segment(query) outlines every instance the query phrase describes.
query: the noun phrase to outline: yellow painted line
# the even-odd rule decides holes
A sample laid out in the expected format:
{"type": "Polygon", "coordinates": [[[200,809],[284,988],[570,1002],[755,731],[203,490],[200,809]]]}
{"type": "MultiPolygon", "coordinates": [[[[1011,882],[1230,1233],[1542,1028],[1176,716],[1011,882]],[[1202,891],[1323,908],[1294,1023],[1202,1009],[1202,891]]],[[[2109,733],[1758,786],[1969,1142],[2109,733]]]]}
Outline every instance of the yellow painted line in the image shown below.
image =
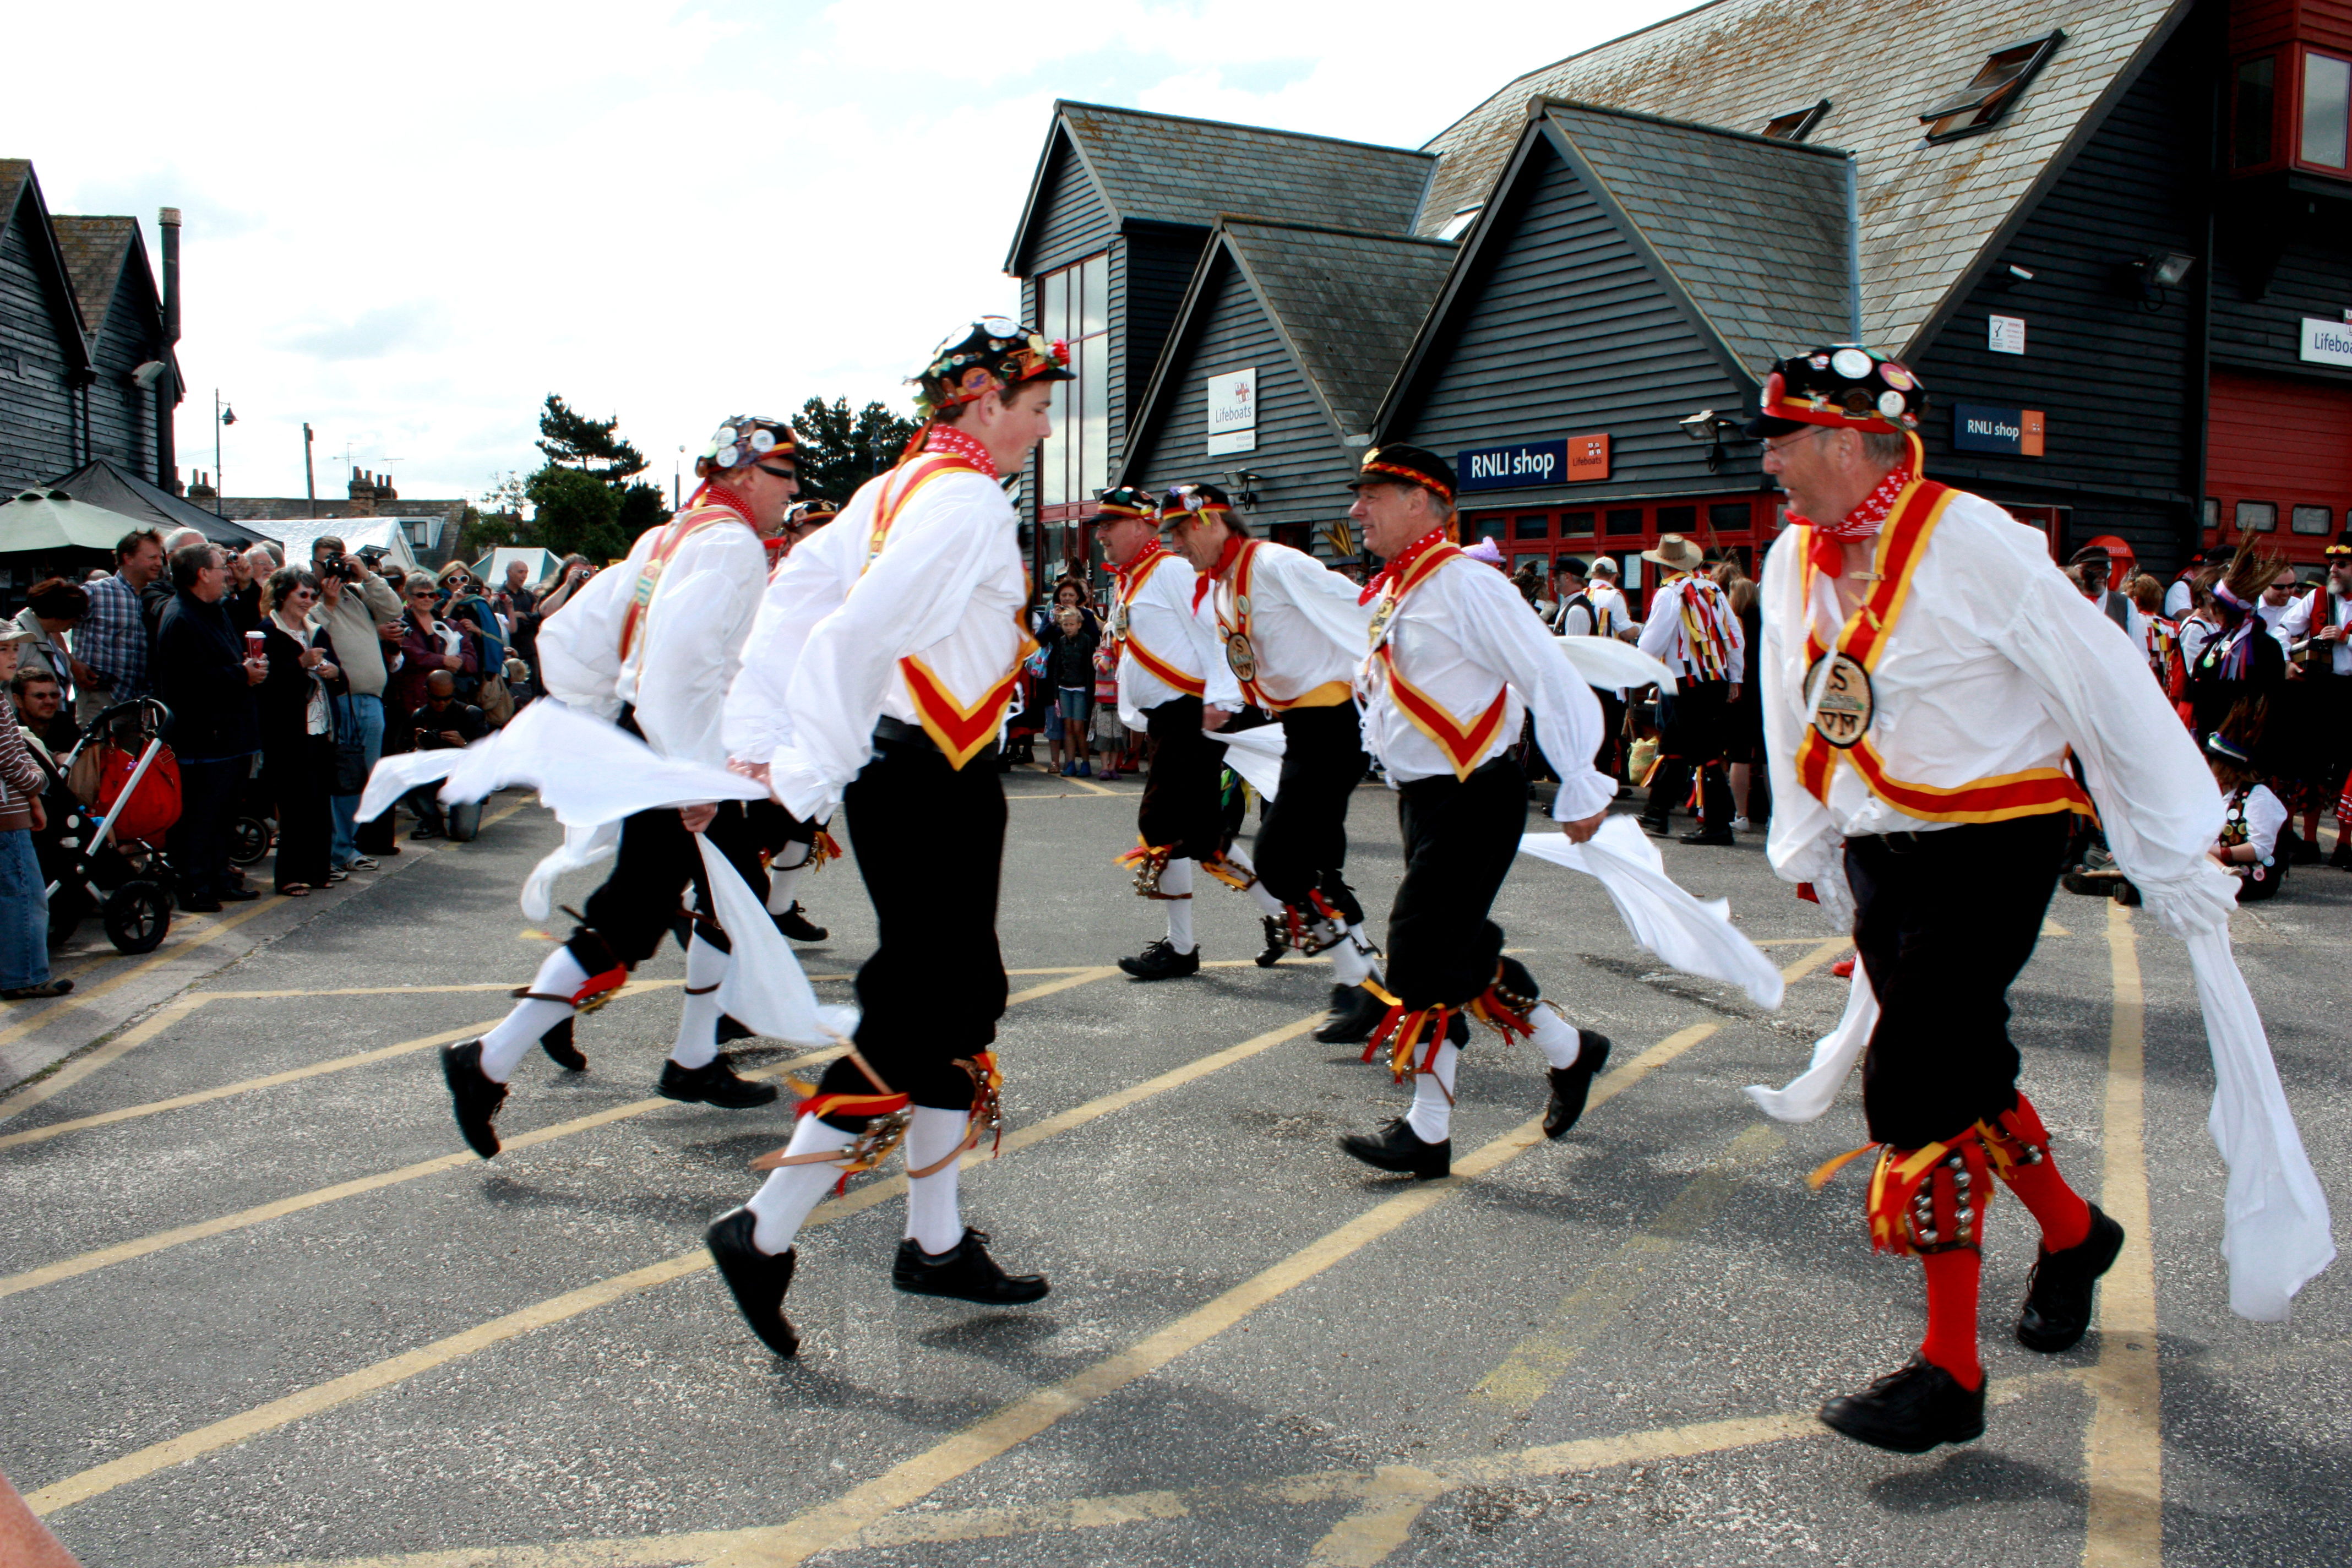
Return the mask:
{"type": "MultiPolygon", "coordinates": [[[[347,1198],[387,1188],[451,1170],[479,1165],[479,1160],[468,1150],[296,1194],[223,1216],[149,1235],[12,1276],[0,1277],[0,1299],[189,1243],[227,1234],[347,1198]]],[[[510,1152],[551,1142],[678,1104],[665,1097],[652,1097],[502,1139],[502,1152],[510,1152]]],[[[747,1079],[772,1078],[840,1056],[838,1047],[811,1053],[740,1074],[747,1079]]]]}
{"type": "MultiPolygon", "coordinates": [[[[385,1060],[466,1037],[490,1027],[493,1019],[330,1060],[155,1101],[90,1115],[0,1136],[0,1149],[43,1142],[72,1131],[138,1119],[385,1060]]],[[[193,1011],[195,998],[184,998],[171,1006],[193,1011]]],[[[161,1013],[148,1024],[166,1022],[161,1013]]]]}
{"type": "MultiPolygon", "coordinates": [[[[62,1092],[178,1022],[202,1004],[194,999],[183,997],[167,1005],[117,1037],[68,1062],[39,1080],[0,1100],[0,1121],[11,1118],[62,1092]]],[[[7,1139],[0,1139],[0,1147],[6,1147],[7,1139]]]]}
{"type": "Polygon", "coordinates": [[[1333,1564],[1338,1568],[1373,1568],[1404,1543],[1420,1514],[1449,1488],[1445,1478],[1418,1467],[1382,1467],[1377,1471],[1362,1502],[1318,1542],[1307,1560],[1313,1563],[1333,1564]]]}
{"type": "MultiPolygon", "coordinates": [[[[322,1384],[318,1384],[59,1480],[26,1497],[36,1514],[50,1513],[221,1448],[228,1447],[400,1383],[498,1344],[712,1267],[707,1249],[698,1247],[665,1260],[571,1291],[322,1384]]],[[[1005,1135],[1002,1151],[1010,1153],[1202,1077],[1307,1032],[1321,1022],[1320,1012],[1005,1135]]],[[[826,1224],[871,1207],[905,1192],[903,1173],[819,1205],[803,1227],[826,1224]]]]}
{"type": "Polygon", "coordinates": [[[2101,1206],[2127,1232],[2125,1247],[2099,1289],[2097,1318],[2100,1343],[2098,1361],[2085,1381],[2095,1398],[2085,1445],[2085,1481],[2089,1498],[2083,1562],[2086,1568],[2115,1568],[2159,1563],[2162,1550],[2162,1447],[2159,1363],[2150,1210],[2144,1152],[2145,999],[2131,916],[2124,906],[2109,903],[2106,926],[2114,998],[2103,1136],[2104,1168],[2101,1206]]]}
{"type": "Polygon", "coordinates": [[[67,1013],[103,997],[151,970],[172,962],[265,912],[292,901],[278,896],[268,895],[231,915],[224,916],[183,942],[166,945],[138,963],[103,981],[64,996],[31,1016],[0,1029],[0,1046],[11,1044],[46,1027],[67,1013]]]}
{"type": "Polygon", "coordinates": [[[2044,921],[2040,934],[2043,936],[2069,937],[2073,934],[2071,931],[2045,916],[2044,921]]]}
{"type": "Polygon", "coordinates": [[[1851,948],[1853,944],[1849,937],[1837,937],[1820,942],[1811,952],[1780,971],[1785,983],[1791,983],[1802,978],[1851,948]]]}

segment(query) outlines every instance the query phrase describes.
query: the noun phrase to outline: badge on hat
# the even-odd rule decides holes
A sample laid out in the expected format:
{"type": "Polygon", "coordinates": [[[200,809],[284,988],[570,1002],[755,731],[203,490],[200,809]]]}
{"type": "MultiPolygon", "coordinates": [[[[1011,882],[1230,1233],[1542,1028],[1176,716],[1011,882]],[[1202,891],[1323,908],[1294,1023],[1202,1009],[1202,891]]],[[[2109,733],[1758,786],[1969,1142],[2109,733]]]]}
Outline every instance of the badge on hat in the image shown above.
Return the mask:
{"type": "Polygon", "coordinates": [[[1860,344],[1838,344],[1790,356],[1776,363],[1767,373],[1758,416],[1741,428],[1750,438],[1787,435],[1809,426],[1854,429],[1881,435],[1916,432],[1927,398],[1916,375],[1901,363],[1882,358],[1860,344]]]}

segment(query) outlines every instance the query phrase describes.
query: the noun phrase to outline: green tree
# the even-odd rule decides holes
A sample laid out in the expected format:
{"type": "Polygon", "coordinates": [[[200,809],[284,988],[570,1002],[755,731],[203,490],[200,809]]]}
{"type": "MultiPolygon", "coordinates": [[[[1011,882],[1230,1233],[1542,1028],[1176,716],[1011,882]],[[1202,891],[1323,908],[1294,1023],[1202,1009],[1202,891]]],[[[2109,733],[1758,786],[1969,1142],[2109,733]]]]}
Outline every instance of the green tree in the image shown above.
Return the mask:
{"type": "Polygon", "coordinates": [[[622,496],[616,489],[579,469],[551,463],[533,475],[526,486],[526,495],[536,510],[530,527],[531,542],[560,555],[577,552],[595,561],[609,561],[625,554],[635,536],[622,531],[622,496]]]}
{"type": "Polygon", "coordinates": [[[469,560],[497,547],[521,545],[530,542],[530,527],[523,515],[528,500],[526,483],[517,472],[509,471],[502,475],[494,474],[478,508],[468,507],[462,524],[460,556],[469,560]]]}
{"type": "Polygon", "coordinates": [[[618,489],[647,468],[646,460],[632,444],[616,437],[617,416],[598,422],[572,411],[561,396],[551,394],[546,398],[540,422],[541,438],[536,444],[552,465],[575,468],[618,489]]]}
{"type": "Polygon", "coordinates": [[[896,464],[919,426],[917,420],[894,413],[878,402],[870,402],[853,415],[845,400],[838,397],[830,404],[813,396],[793,422],[801,441],[796,465],[802,496],[845,503],[863,483],[896,464]]]}

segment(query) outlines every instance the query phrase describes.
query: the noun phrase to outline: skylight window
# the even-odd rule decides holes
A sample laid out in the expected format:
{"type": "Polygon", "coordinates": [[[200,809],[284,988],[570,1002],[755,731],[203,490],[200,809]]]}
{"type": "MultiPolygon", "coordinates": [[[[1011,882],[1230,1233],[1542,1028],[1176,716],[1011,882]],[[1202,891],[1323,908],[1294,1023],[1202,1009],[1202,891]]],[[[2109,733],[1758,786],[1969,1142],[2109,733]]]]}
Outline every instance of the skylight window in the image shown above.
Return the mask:
{"type": "Polygon", "coordinates": [[[2063,40],[2063,32],[2056,30],[2006,46],[1990,54],[1964,89],[1918,114],[1917,118],[1927,126],[1927,138],[1929,142],[1945,141],[1987,130],[2002,117],[2052,51],[2063,40]]]}
{"type": "Polygon", "coordinates": [[[1831,103],[1824,99],[1807,107],[1777,116],[1768,122],[1761,132],[1764,137],[1802,142],[1824,116],[1831,103]]]}
{"type": "Polygon", "coordinates": [[[1437,237],[1444,240],[1454,240],[1459,238],[1475,220],[1483,209],[1484,203],[1459,208],[1438,232],[1437,237]]]}

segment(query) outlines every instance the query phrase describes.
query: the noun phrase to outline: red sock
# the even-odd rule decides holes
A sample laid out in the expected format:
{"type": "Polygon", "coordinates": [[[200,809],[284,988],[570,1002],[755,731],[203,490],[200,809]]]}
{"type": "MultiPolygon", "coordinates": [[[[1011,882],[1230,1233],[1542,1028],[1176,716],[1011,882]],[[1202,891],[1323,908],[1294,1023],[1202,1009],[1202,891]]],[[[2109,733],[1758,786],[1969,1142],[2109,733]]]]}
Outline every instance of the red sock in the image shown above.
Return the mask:
{"type": "Polygon", "coordinates": [[[1978,1313],[1981,1256],[1974,1247],[1958,1247],[1922,1256],[1927,1300],[1927,1330],[1919,1352],[1925,1359],[1948,1372],[1963,1387],[1972,1390],[1981,1386],[1984,1376],[1978,1353],[1978,1313]]]}
{"type": "Polygon", "coordinates": [[[2019,1097],[2019,1113],[2044,1146],[2043,1158],[2035,1163],[2014,1163],[2002,1179],[2040,1224],[2043,1249],[2060,1252],[2083,1243],[2090,1232],[2090,1214],[2087,1203],[2066,1184],[2047,1147],[2047,1134],[2032,1105],[2021,1093],[2019,1097]]]}

